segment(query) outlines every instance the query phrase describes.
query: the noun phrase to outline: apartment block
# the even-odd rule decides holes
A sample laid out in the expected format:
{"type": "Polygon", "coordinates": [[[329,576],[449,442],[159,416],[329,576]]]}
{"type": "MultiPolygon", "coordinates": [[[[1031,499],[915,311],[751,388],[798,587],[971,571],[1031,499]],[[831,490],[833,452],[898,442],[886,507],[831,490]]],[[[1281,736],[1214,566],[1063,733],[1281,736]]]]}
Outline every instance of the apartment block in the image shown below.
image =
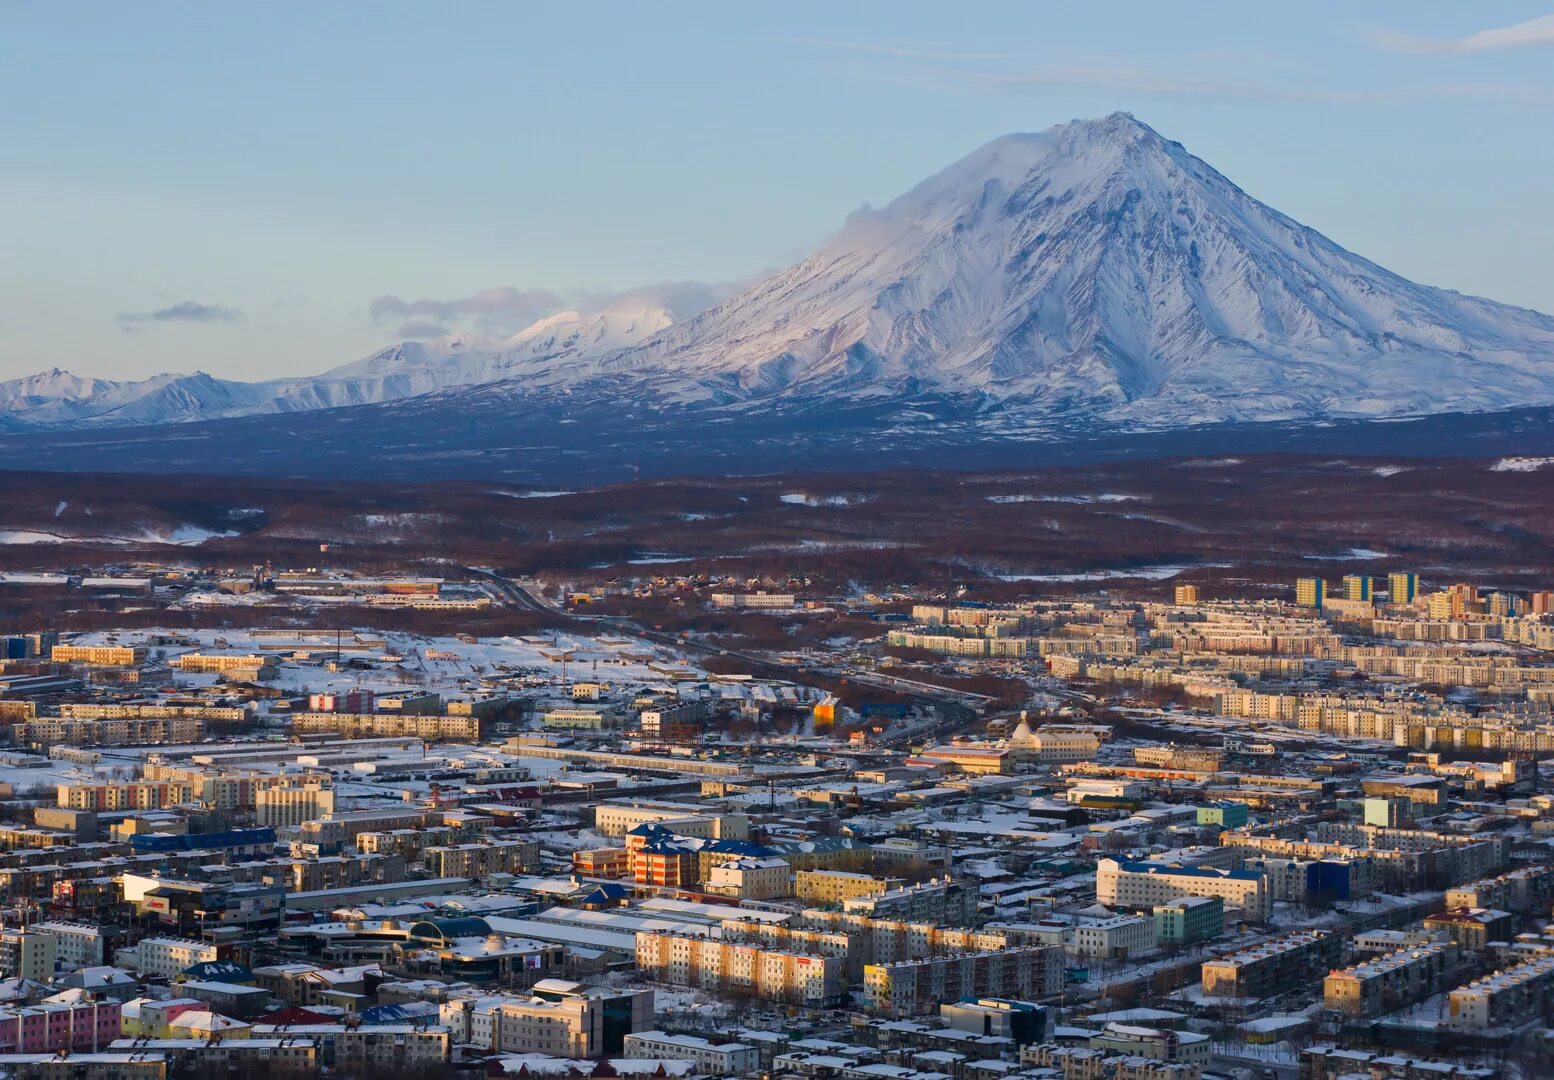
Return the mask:
{"type": "Polygon", "coordinates": [[[900,879],[881,879],[868,874],[831,870],[802,870],[795,873],[795,894],[797,898],[813,903],[839,906],[847,900],[882,893],[906,883],[900,879]]]}
{"type": "Polygon", "coordinates": [[[975,885],[948,879],[938,879],[918,884],[904,884],[883,892],[852,897],[843,901],[842,906],[845,913],[880,919],[965,925],[975,919],[979,894],[975,885]]]}
{"type": "Polygon", "coordinates": [[[329,712],[305,712],[295,714],[291,720],[294,734],[334,733],[349,738],[392,737],[411,737],[433,742],[444,741],[478,743],[481,737],[482,719],[476,715],[432,715],[389,713],[356,714],[329,712]]]}
{"type": "Polygon", "coordinates": [[[336,799],[331,777],[326,774],[302,777],[282,777],[278,783],[261,786],[252,794],[256,824],[262,827],[280,828],[297,826],[306,821],[326,816],[335,811],[336,799]]]}
{"type": "Polygon", "coordinates": [[[1153,913],[1153,924],[1158,942],[1164,944],[1188,944],[1219,937],[1224,931],[1224,903],[1219,897],[1184,897],[1154,906],[1153,913]]]}
{"type": "Polygon", "coordinates": [[[36,930],[9,929],[0,931],[0,977],[24,979],[42,983],[53,979],[57,957],[57,942],[53,935],[36,930]]]}
{"type": "Polygon", "coordinates": [[[156,975],[172,979],[196,963],[211,962],[219,959],[219,950],[215,944],[192,939],[145,937],[130,950],[133,968],[144,975],[156,975]]]}
{"type": "Polygon", "coordinates": [[[1326,1008],[1354,1017],[1372,1017],[1410,1005],[1440,990],[1447,971],[1457,959],[1457,946],[1449,943],[1433,943],[1396,951],[1330,974],[1323,981],[1323,997],[1326,1008]]]}
{"type": "Polygon", "coordinates": [[[1547,1001],[1554,984],[1554,955],[1545,955],[1508,969],[1499,971],[1452,990],[1448,996],[1449,1023],[1455,1028],[1480,1029],[1514,1025],[1537,1013],[1547,1001]]]}
{"type": "Polygon", "coordinates": [[[756,900],[781,898],[792,894],[791,869],[783,859],[772,857],[749,857],[729,860],[712,867],[704,883],[705,890],[713,894],[756,900]]]}
{"type": "Polygon", "coordinates": [[[1264,920],[1271,914],[1271,900],[1264,875],[1254,872],[1147,862],[1121,863],[1114,859],[1102,858],[1097,862],[1097,901],[1105,906],[1152,910],[1155,905],[1187,896],[1216,896],[1228,907],[1240,911],[1250,918],[1264,920]]]}
{"type": "Polygon", "coordinates": [[[78,663],[95,666],[138,667],[146,662],[147,650],[142,647],[112,646],[84,646],[67,644],[52,646],[50,659],[55,663],[78,663]]]}
{"type": "Polygon", "coordinates": [[[427,872],[437,878],[483,878],[495,874],[516,874],[538,868],[540,847],[538,841],[520,840],[488,839],[480,843],[427,847],[422,854],[422,864],[427,872]]]}
{"type": "Polygon", "coordinates": [[[756,1046],[734,1041],[720,1042],[690,1034],[671,1034],[660,1031],[647,1031],[629,1034],[625,1040],[625,1057],[636,1059],[665,1060],[690,1060],[697,1074],[716,1076],[753,1076],[761,1070],[760,1053],[756,1046]]]}
{"type": "Polygon", "coordinates": [[[686,933],[640,932],[636,933],[636,961],[639,971],[648,978],[676,985],[694,986],[723,993],[750,993],[760,998],[818,1007],[840,1002],[847,989],[846,962],[842,957],[813,955],[686,933]]]}
{"type": "Polygon", "coordinates": [[[970,997],[987,996],[1037,999],[1058,993],[1062,986],[1065,952],[1059,947],[1041,945],[867,965],[864,970],[863,1007],[869,1011],[892,1017],[910,1017],[936,1010],[940,1003],[970,997]]]}
{"type": "Polygon", "coordinates": [[[1204,993],[1215,996],[1252,999],[1264,997],[1278,989],[1303,982],[1330,968],[1343,955],[1343,936],[1326,931],[1315,930],[1294,933],[1206,962],[1201,966],[1201,981],[1204,993]]]}

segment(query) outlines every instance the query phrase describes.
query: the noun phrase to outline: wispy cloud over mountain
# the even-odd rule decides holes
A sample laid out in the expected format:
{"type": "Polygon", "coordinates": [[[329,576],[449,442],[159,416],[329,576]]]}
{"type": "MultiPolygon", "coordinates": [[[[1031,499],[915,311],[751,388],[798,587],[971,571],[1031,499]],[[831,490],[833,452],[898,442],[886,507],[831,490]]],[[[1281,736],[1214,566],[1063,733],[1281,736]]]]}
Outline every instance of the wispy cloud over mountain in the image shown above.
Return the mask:
{"type": "Polygon", "coordinates": [[[208,323],[237,321],[243,314],[236,309],[186,300],[158,309],[142,312],[121,312],[114,317],[120,325],[130,326],[147,323],[178,322],[208,323]]]}
{"type": "Polygon", "coordinates": [[[1462,37],[1452,38],[1426,37],[1383,27],[1368,27],[1367,36],[1373,44],[1385,51],[1418,54],[1470,54],[1531,47],[1554,47],[1554,14],[1547,14],[1507,26],[1486,29],[1462,37]]]}

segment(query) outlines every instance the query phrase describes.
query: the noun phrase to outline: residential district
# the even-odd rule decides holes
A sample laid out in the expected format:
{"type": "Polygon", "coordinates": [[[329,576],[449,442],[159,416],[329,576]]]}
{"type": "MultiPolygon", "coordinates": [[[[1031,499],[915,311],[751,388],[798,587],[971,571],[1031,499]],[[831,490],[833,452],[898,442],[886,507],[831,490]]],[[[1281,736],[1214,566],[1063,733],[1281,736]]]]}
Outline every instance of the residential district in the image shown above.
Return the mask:
{"type": "Polygon", "coordinates": [[[524,582],[372,579],[320,571],[209,582],[210,601],[277,595],[384,597],[373,604],[459,611],[520,602],[556,613],[568,630],[502,638],[332,628],[186,629],[175,621],[195,582],[143,569],[97,580],[13,575],[6,587],[116,592],[168,617],[167,627],[67,633],[21,628],[0,639],[0,909],[0,1074],[20,1079],[146,1080],[256,1073],[279,1076],[810,1077],[832,1080],[1197,1080],[1201,1077],[1487,1080],[1554,1075],[1554,805],[1545,758],[1554,747],[1554,595],[1423,584],[1413,573],[1291,581],[1275,599],[1216,599],[1213,582],[1177,586],[1169,602],[1103,594],[987,607],[944,596],[822,596],[785,583],[658,579],[555,596],[524,582]],[[611,589],[790,619],[839,607],[876,622],[878,632],[759,656],[600,613],[611,589]],[[987,679],[1020,688],[1015,702],[988,693],[987,679]]]}

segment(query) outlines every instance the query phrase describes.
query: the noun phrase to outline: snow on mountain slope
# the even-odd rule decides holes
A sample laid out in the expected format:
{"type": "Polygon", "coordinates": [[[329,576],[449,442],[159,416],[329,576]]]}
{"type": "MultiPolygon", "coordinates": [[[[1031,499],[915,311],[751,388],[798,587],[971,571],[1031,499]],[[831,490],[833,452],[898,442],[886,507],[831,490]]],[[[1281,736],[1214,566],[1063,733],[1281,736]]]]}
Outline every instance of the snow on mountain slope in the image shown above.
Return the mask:
{"type": "Polygon", "coordinates": [[[704,310],[676,310],[652,294],[629,295],[600,313],[562,312],[499,341],[458,336],[399,345],[314,378],[245,385],[197,376],[160,376],[135,385],[84,380],[56,372],[0,385],[0,419],[27,426],[155,423],[215,416],[287,412],[425,398],[429,407],[457,407],[462,399],[542,402],[577,394],[651,408],[685,404],[738,412],[775,407],[822,408],[901,402],[904,417],[930,399],[991,434],[1034,431],[1062,423],[1161,428],[1229,421],[1305,420],[1488,411],[1554,402],[1554,318],[1408,281],[1352,253],[1247,195],[1210,166],[1125,113],[995,140],[876,211],[860,212],[810,258],[704,310]]]}
{"type": "Polygon", "coordinates": [[[140,381],[120,382],[79,377],[57,369],[0,384],[0,431],[100,425],[147,425],[260,414],[295,412],[388,402],[450,388],[548,374],[548,383],[563,381],[589,360],[639,343],[673,323],[678,316],[669,307],[638,295],[629,295],[598,313],[563,312],[544,318],[505,340],[452,335],[426,342],[406,342],[316,377],[251,383],[217,379],[202,372],[189,375],[162,374],[140,381]]]}
{"type": "Polygon", "coordinates": [[[1085,411],[1115,421],[1165,426],[1207,421],[1472,411],[1554,401],[1554,318],[1413,283],[1364,260],[1256,201],[1201,161],[1129,116],[1120,115],[997,140],[875,212],[862,213],[810,259],[606,362],[605,368],[672,373],[736,398],[862,398],[928,392],[964,396],[1025,417],[1085,411]]]}

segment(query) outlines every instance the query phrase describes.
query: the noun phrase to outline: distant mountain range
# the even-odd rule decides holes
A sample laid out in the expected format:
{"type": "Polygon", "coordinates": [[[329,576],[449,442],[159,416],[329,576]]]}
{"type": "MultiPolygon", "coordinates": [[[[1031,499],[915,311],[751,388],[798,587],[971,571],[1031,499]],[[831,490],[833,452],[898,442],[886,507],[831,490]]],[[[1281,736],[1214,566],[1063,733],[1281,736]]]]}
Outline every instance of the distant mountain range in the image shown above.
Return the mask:
{"type": "MultiPolygon", "coordinates": [[[[0,384],[0,424],[13,433],[158,426],[244,417],[274,417],[227,429],[244,440],[300,431],[328,443],[333,425],[364,452],[377,440],[413,439],[418,427],[502,415],[524,430],[524,444],[543,451],[546,423],[598,424],[617,458],[631,456],[632,431],[654,445],[677,439],[689,450],[708,425],[749,425],[774,438],[783,418],[833,437],[850,424],[858,439],[1033,440],[1256,423],[1291,426],[1554,406],[1554,317],[1411,282],[1357,256],[1249,196],[1205,163],[1126,113],[994,141],[876,211],[861,211],[811,257],[703,310],[675,310],[638,295],[597,313],[564,312],[500,341],[459,336],[399,345],[313,378],[242,384],[196,373],[117,383],[52,372],[0,384]],[[300,428],[298,415],[330,410],[300,428]]],[[[201,424],[201,444],[223,446],[222,426],[201,424]]],[[[145,436],[124,430],[113,437],[145,448],[145,436]]]]}

